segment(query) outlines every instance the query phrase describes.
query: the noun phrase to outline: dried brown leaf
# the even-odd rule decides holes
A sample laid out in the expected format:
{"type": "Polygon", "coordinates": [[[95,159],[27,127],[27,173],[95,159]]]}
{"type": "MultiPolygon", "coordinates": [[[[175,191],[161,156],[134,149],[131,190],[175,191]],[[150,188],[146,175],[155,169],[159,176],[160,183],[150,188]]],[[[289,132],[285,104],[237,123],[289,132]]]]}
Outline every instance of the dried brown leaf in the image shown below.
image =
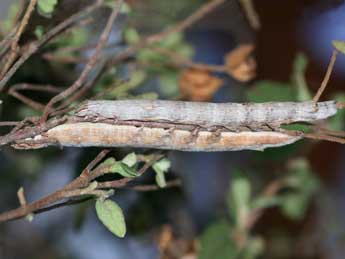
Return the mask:
{"type": "Polygon", "coordinates": [[[252,44],[242,44],[230,52],[225,56],[225,65],[227,69],[228,74],[237,80],[242,82],[246,82],[252,79],[256,76],[256,62],[252,54],[254,50],[255,46],[252,44]]]}
{"type": "Polygon", "coordinates": [[[209,101],[213,96],[216,91],[220,88],[224,81],[217,77],[213,76],[210,72],[206,70],[190,68],[183,71],[180,77],[179,84],[181,94],[186,98],[192,101],[209,101]]]}

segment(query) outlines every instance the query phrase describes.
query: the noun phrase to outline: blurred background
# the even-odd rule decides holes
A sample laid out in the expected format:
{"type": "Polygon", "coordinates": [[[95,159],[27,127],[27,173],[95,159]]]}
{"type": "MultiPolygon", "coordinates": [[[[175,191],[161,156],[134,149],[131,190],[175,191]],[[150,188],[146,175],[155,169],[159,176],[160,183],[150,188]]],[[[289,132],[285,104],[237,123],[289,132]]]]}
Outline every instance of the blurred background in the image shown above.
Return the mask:
{"type": "MultiPolygon", "coordinates": [[[[263,151],[249,151],[208,153],[168,152],[167,156],[172,163],[167,179],[181,178],[182,186],[150,192],[140,192],[132,190],[120,190],[112,197],[124,211],[128,231],[124,240],[114,236],[97,219],[93,201],[61,208],[37,215],[31,223],[23,219],[0,225],[0,258],[67,258],[86,259],[207,258],[221,259],[234,258],[307,258],[344,259],[345,225],[343,218],[345,213],[345,165],[341,158],[345,156],[345,148],[339,144],[304,140],[289,146],[263,151]]],[[[331,40],[345,40],[345,2],[338,0],[325,0],[253,1],[261,25],[259,29],[252,28],[241,1],[228,0],[225,4],[179,36],[161,44],[199,63],[223,65],[225,56],[244,46],[251,46],[250,59],[256,63],[238,74],[213,73],[212,76],[222,79],[222,85],[201,100],[219,102],[272,101],[305,101],[316,92],[323,78],[333,50],[331,40]]],[[[63,186],[77,176],[101,149],[93,148],[50,148],[32,151],[19,151],[6,147],[0,151],[0,212],[19,206],[16,192],[20,186],[24,187],[28,201],[34,201],[63,186]]],[[[158,32],[186,17],[206,1],[198,0],[189,1],[127,0],[130,11],[117,19],[109,41],[113,47],[108,47],[105,55],[113,55],[120,52],[131,40],[133,34],[147,35],[158,32]]],[[[194,72],[177,68],[162,68],[159,58],[143,50],[136,56],[143,64],[155,61],[157,66],[129,64],[117,68],[115,78],[129,78],[130,83],[125,89],[113,91],[107,99],[148,98],[175,99],[184,91],[181,74],[194,72]]],[[[83,66],[82,62],[68,63],[43,58],[36,54],[18,71],[11,84],[22,82],[69,86],[83,66]]],[[[103,8],[94,14],[94,21],[79,31],[54,44],[77,44],[84,45],[95,42],[106,21],[109,10],[103,8]]],[[[345,100],[344,84],[345,58],[339,54],[335,68],[323,99],[345,100]]],[[[42,18],[38,13],[33,16],[31,27],[53,23],[80,9],[88,2],[59,0],[53,18],[42,18]]],[[[4,103],[1,109],[1,120],[18,120],[37,113],[9,96],[0,96],[4,103]]],[[[5,34],[7,24],[20,2],[1,0],[0,8],[1,31],[5,34]]],[[[335,130],[344,130],[344,112],[324,125],[335,130]]],[[[111,154],[120,159],[130,152],[143,153],[147,150],[115,149],[111,154]]],[[[109,78],[97,84],[93,94],[97,94],[109,84],[109,78]]],[[[145,183],[154,183],[154,173],[149,171],[141,181],[145,183]]],[[[188,91],[186,100],[196,100],[197,94],[188,91]]],[[[90,56],[90,49],[77,54],[84,58],[90,56]]],[[[54,46],[47,46],[47,53],[54,53],[54,46]]],[[[32,96],[44,101],[48,96],[32,96]]],[[[31,38],[29,31],[25,37],[31,38]]]]}

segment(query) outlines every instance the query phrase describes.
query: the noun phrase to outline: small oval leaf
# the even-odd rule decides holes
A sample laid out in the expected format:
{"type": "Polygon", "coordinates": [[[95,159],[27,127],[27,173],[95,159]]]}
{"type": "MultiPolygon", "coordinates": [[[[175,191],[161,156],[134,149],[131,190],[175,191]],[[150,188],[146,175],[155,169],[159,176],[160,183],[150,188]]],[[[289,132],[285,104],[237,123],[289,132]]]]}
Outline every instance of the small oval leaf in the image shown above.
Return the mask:
{"type": "Polygon", "coordinates": [[[126,232],[126,226],[124,216],[122,210],[116,203],[111,200],[107,200],[101,201],[102,200],[97,200],[95,206],[98,218],[106,227],[107,229],[117,236],[122,238],[125,236],[126,232]]]}
{"type": "Polygon", "coordinates": [[[155,163],[154,164],[152,167],[156,172],[167,172],[169,169],[171,165],[171,163],[168,159],[164,158],[155,163]]]}
{"type": "Polygon", "coordinates": [[[113,173],[117,173],[125,177],[136,177],[138,176],[138,172],[133,168],[130,167],[126,164],[122,162],[117,162],[112,166],[111,171],[113,173]]]}
{"type": "Polygon", "coordinates": [[[167,184],[166,181],[165,177],[165,173],[163,172],[156,172],[155,180],[156,180],[157,185],[161,188],[165,188],[167,184]]]}
{"type": "Polygon", "coordinates": [[[123,163],[130,167],[133,167],[137,162],[137,157],[135,153],[133,152],[125,156],[122,160],[123,163]]]}

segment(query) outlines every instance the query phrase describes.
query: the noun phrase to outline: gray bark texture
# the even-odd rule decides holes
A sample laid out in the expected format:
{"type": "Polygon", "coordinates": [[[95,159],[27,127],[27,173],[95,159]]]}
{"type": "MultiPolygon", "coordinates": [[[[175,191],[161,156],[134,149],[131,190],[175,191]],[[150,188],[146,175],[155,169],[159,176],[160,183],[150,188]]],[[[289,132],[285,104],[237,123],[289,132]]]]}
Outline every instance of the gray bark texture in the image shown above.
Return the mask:
{"type": "Polygon", "coordinates": [[[103,118],[122,121],[136,121],[167,122],[177,124],[197,125],[205,127],[220,126],[228,126],[232,127],[247,126],[268,125],[278,127],[282,124],[289,124],[295,122],[310,122],[325,119],[337,113],[336,103],[334,101],[320,102],[316,110],[313,102],[280,102],[258,103],[216,103],[194,102],[171,101],[159,100],[120,100],[118,101],[88,101],[77,111],[76,116],[94,118],[103,118]]]}

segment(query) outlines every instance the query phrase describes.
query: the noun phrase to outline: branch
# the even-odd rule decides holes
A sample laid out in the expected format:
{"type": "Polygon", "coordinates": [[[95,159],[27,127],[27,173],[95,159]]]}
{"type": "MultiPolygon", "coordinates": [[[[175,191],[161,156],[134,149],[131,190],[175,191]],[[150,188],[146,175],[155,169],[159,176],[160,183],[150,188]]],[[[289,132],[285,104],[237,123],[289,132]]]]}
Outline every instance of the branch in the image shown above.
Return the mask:
{"type": "Polygon", "coordinates": [[[110,15],[106,25],[99,39],[99,41],[95,50],[78,79],[68,88],[62,92],[51,99],[48,103],[44,109],[42,117],[41,122],[42,123],[46,121],[49,115],[50,111],[54,104],[60,101],[69,96],[77,90],[84,84],[92,70],[97,63],[101,54],[102,50],[105,46],[109,37],[113,24],[120,10],[123,1],[119,0],[114,7],[110,15]]]}
{"type": "MultiPolygon", "coordinates": [[[[109,169],[104,166],[100,166],[91,171],[88,171],[92,168],[110,151],[104,150],[87,166],[77,178],[62,188],[49,195],[31,203],[22,203],[21,206],[16,209],[1,213],[0,216],[0,222],[4,222],[25,217],[31,214],[40,213],[48,210],[53,209],[69,204],[74,204],[81,201],[68,201],[58,204],[57,202],[71,198],[78,197],[88,196],[90,195],[98,197],[107,197],[113,193],[102,189],[111,189],[125,186],[129,182],[134,180],[136,178],[125,178],[118,180],[106,182],[94,182],[94,179],[107,173],[109,173],[109,169]]],[[[138,172],[139,176],[143,174],[158,160],[162,158],[162,154],[154,154],[144,165],[138,172]]],[[[90,198],[81,199],[82,202],[90,198]]]]}
{"type": "Polygon", "coordinates": [[[3,67],[0,77],[2,79],[4,75],[12,64],[13,64],[13,62],[17,56],[18,52],[18,43],[22,34],[26,27],[33,12],[34,11],[37,0],[30,0],[29,4],[22,20],[12,40],[11,45],[11,51],[7,60],[4,66],[3,67]]]}
{"type": "Polygon", "coordinates": [[[16,72],[33,54],[37,52],[40,47],[41,47],[54,37],[58,35],[72,25],[82,17],[88,15],[96,9],[100,7],[103,1],[97,0],[96,2],[77,13],[71,16],[56,26],[47,33],[43,35],[41,39],[33,42],[28,45],[25,51],[19,59],[17,60],[0,81],[0,92],[4,90],[6,85],[11,78],[16,72]]]}
{"type": "MultiPolygon", "coordinates": [[[[335,101],[322,102],[318,103],[318,110],[314,110],[314,102],[304,102],[238,103],[207,103],[172,101],[153,100],[123,100],[119,101],[89,101],[84,104],[71,116],[63,123],[30,137],[12,139],[13,148],[26,149],[40,148],[53,145],[80,147],[94,146],[103,147],[135,147],[190,151],[224,151],[247,150],[262,150],[268,147],[277,147],[293,143],[304,137],[316,139],[312,135],[297,131],[288,131],[279,127],[283,124],[289,124],[297,122],[307,122],[311,123],[331,117],[337,113],[337,105],[335,101]]],[[[337,141],[336,137],[323,135],[318,138],[330,141],[337,141]]],[[[343,139],[338,139],[338,143],[344,143],[343,139]]]]}

